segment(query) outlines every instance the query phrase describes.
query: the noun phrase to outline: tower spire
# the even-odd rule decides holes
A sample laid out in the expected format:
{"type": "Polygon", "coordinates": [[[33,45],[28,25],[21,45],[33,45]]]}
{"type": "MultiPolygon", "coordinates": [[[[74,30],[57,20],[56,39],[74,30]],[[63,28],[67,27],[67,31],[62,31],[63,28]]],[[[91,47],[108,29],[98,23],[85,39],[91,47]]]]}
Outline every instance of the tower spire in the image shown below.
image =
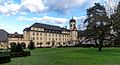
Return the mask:
{"type": "Polygon", "coordinates": [[[71,18],[69,22],[70,28],[70,30],[77,30],[76,25],[76,21],[72,16],[72,20],[71,18]]]}

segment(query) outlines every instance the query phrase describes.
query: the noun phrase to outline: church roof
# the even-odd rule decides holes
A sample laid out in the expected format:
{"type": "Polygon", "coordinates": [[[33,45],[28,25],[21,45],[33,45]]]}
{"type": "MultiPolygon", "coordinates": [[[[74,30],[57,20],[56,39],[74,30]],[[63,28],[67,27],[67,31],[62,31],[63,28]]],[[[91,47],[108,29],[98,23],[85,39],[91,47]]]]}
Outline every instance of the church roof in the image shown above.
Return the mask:
{"type": "Polygon", "coordinates": [[[30,27],[35,27],[47,29],[54,30],[59,30],[60,32],[61,28],[62,27],[51,25],[39,23],[35,23],[30,27]]]}
{"type": "Polygon", "coordinates": [[[29,27],[30,28],[25,28],[24,31],[30,31],[31,29],[31,27],[41,28],[45,28],[43,29],[47,30],[60,31],[64,31],[62,30],[67,31],[68,31],[68,29],[59,27],[59,26],[52,25],[39,23],[34,23],[34,24],[29,27]]]}

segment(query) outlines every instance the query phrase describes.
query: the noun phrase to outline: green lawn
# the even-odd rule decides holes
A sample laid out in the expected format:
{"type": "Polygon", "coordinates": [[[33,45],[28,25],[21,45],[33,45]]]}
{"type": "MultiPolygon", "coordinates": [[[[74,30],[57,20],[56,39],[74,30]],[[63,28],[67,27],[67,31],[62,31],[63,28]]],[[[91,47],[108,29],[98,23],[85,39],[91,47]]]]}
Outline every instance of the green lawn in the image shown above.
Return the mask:
{"type": "Polygon", "coordinates": [[[96,51],[99,49],[95,48],[38,48],[36,49],[31,51],[31,56],[26,57],[12,58],[12,61],[10,63],[2,64],[0,65],[120,65],[120,48],[103,48],[103,51],[101,52],[96,51]]]}

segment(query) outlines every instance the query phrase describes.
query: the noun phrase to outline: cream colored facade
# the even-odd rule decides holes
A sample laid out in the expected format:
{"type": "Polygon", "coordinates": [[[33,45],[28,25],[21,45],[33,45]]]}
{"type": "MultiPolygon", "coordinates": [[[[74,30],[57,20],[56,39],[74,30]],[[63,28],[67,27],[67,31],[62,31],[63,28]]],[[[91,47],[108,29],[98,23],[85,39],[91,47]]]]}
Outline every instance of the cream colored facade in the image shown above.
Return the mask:
{"type": "MultiPolygon", "coordinates": [[[[40,47],[40,46],[44,47],[48,47],[52,46],[53,43],[55,46],[60,46],[60,45],[64,46],[68,45],[68,46],[72,45],[76,45],[74,44],[76,43],[78,34],[76,26],[76,22],[73,18],[69,21],[70,29],[62,28],[64,29],[60,28],[62,29],[60,33],[59,30],[57,31],[53,29],[54,30],[49,30],[49,28],[47,29],[43,27],[38,27],[43,25],[38,23],[37,23],[33,24],[34,25],[28,28],[30,29],[28,30],[24,30],[23,35],[25,40],[33,40],[33,42],[34,42],[36,47],[40,47]],[[35,25],[37,25],[38,24],[39,26],[34,26],[35,25]],[[43,43],[41,45],[38,43],[43,43]],[[49,43],[49,44],[46,43],[50,42],[49,43]]],[[[50,25],[45,25],[48,26],[50,25]]],[[[52,25],[51,26],[52,28],[52,25]]]]}
{"type": "Polygon", "coordinates": [[[44,29],[42,28],[38,28],[32,27],[31,30],[33,31],[24,31],[24,36],[25,40],[33,40],[34,43],[35,41],[35,46],[38,47],[40,46],[38,43],[43,43],[41,46],[44,47],[52,46],[53,41],[55,45],[58,46],[61,44],[63,46],[66,44],[62,44],[67,42],[70,41],[70,32],[66,31],[62,31],[62,34],[58,33],[44,32],[44,29]],[[51,42],[50,43],[48,46],[47,42],[51,42]]]}
{"type": "Polygon", "coordinates": [[[0,49],[7,49],[7,46],[8,42],[0,42],[0,49]]]}
{"type": "Polygon", "coordinates": [[[17,43],[15,44],[20,43],[25,43],[26,47],[27,47],[31,39],[34,43],[36,48],[37,47],[47,47],[58,46],[62,45],[63,46],[67,46],[65,45],[70,46],[72,46],[76,44],[78,34],[76,26],[76,22],[73,18],[69,21],[70,29],[64,28],[58,27],[60,26],[46,25],[48,24],[35,23],[28,28],[25,28],[23,31],[22,37],[18,34],[13,34],[13,36],[9,36],[8,39],[8,46],[10,47],[12,46],[10,46],[11,44],[12,43],[17,43]]]}
{"type": "Polygon", "coordinates": [[[30,41],[28,40],[24,40],[24,38],[16,38],[18,37],[14,38],[10,38],[9,36],[8,41],[8,47],[10,48],[12,43],[17,43],[15,44],[21,43],[19,44],[24,43],[25,43],[25,44],[27,48],[30,41]]]}

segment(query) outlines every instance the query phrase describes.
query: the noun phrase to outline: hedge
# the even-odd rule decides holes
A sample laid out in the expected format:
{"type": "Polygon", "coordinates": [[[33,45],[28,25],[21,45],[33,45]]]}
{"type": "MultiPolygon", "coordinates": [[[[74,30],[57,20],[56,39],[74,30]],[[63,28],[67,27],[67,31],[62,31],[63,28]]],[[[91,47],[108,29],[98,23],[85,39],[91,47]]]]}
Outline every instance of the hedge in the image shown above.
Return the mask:
{"type": "Polygon", "coordinates": [[[0,64],[3,63],[7,63],[11,61],[10,57],[11,59],[11,57],[9,53],[10,52],[0,52],[0,64]]]}
{"type": "Polygon", "coordinates": [[[17,57],[21,57],[30,56],[30,51],[24,51],[20,52],[10,52],[11,59],[12,58],[17,57]]]}

